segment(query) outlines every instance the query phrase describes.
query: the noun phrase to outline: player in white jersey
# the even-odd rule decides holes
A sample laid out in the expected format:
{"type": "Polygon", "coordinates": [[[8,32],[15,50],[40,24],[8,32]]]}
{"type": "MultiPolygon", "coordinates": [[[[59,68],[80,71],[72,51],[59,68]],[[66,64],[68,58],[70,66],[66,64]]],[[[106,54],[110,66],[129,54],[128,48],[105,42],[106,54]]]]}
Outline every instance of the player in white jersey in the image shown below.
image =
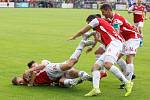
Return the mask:
{"type": "Polygon", "coordinates": [[[12,81],[13,84],[28,84],[30,86],[38,84],[36,85],[38,85],[50,83],[57,82],[61,84],[64,84],[65,86],[76,85],[80,80],[73,79],[79,77],[83,80],[91,79],[90,75],[83,71],[78,71],[73,68],[74,64],[77,63],[79,57],[85,45],[84,41],[81,41],[81,42],[72,55],[69,60],[64,62],[65,63],[51,63],[50,61],[46,60],[44,60],[39,64],[34,61],[29,62],[28,65],[29,68],[24,75],[22,79],[21,78],[17,78],[15,77],[12,81]],[[67,79],[70,78],[72,79],[67,79]]]}

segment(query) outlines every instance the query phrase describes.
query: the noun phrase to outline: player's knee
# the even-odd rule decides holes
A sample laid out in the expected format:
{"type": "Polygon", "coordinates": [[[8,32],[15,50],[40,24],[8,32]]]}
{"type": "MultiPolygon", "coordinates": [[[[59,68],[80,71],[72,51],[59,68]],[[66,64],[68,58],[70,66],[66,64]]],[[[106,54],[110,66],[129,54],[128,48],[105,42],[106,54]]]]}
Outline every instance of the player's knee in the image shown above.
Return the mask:
{"type": "Polygon", "coordinates": [[[105,61],[104,66],[108,71],[110,69],[113,64],[110,62],[106,62],[105,61]]]}
{"type": "Polygon", "coordinates": [[[132,54],[134,55],[128,55],[126,59],[126,63],[129,64],[133,63],[134,57],[136,55],[132,54]]]}
{"type": "Polygon", "coordinates": [[[93,71],[101,69],[99,68],[101,67],[97,64],[94,64],[92,67],[91,71],[93,72],[93,71]]]}

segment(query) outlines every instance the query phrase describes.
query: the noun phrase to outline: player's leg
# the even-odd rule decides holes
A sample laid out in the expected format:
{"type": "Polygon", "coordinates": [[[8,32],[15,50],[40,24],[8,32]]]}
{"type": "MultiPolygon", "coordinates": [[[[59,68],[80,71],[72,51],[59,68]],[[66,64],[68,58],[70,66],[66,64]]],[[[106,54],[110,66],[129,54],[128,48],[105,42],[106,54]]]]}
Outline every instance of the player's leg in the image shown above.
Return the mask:
{"type": "MultiPolygon", "coordinates": [[[[95,60],[97,61],[100,57],[105,51],[106,48],[105,47],[102,43],[95,52],[95,60]]],[[[106,70],[105,67],[101,67],[100,71],[101,77],[102,78],[107,76],[106,70]]]]}
{"type": "Polygon", "coordinates": [[[141,48],[143,45],[143,36],[142,29],[144,25],[144,22],[138,22],[140,23],[135,23],[135,25],[138,29],[141,35],[140,46],[141,48]]]}
{"type": "Polygon", "coordinates": [[[117,60],[119,55],[120,51],[122,51],[122,43],[118,41],[115,40],[113,41],[109,44],[109,47],[108,45],[105,53],[105,56],[103,60],[104,62],[104,67],[112,73],[121,81],[125,83],[125,86],[126,92],[125,96],[127,96],[131,93],[132,87],[132,86],[131,82],[127,80],[120,70],[113,64],[116,63],[117,60]]]}
{"type": "Polygon", "coordinates": [[[127,67],[126,74],[126,78],[131,81],[132,79],[133,74],[134,76],[134,66],[133,62],[135,55],[133,54],[129,55],[127,55],[126,58],[127,67]]]}
{"type": "Polygon", "coordinates": [[[84,71],[80,71],[74,68],[71,68],[71,69],[65,72],[66,79],[67,78],[78,78],[78,77],[82,79],[80,80],[84,80],[82,81],[87,80],[91,81],[92,79],[90,78],[92,78],[89,74],[84,71]]]}
{"type": "MultiPolygon", "coordinates": [[[[100,83],[100,79],[101,75],[99,71],[101,65],[102,67],[103,63],[101,60],[97,60],[99,61],[95,61],[97,62],[93,65],[92,70],[92,74],[93,80],[92,78],[93,88],[89,93],[85,94],[85,96],[95,96],[100,94],[101,92],[99,87],[100,83]]],[[[101,57],[102,57],[102,56],[101,55],[101,57]]]]}
{"type": "Polygon", "coordinates": [[[131,39],[127,41],[126,44],[126,48],[127,48],[125,52],[127,56],[126,57],[127,68],[126,72],[126,76],[128,80],[132,80],[132,76],[134,75],[134,64],[133,63],[135,55],[137,51],[137,47],[138,48],[140,43],[140,39],[131,39]]]}
{"type": "Polygon", "coordinates": [[[80,83],[81,80],[79,79],[69,79],[62,77],[59,81],[59,85],[62,87],[71,87],[75,86],[80,83]]]}

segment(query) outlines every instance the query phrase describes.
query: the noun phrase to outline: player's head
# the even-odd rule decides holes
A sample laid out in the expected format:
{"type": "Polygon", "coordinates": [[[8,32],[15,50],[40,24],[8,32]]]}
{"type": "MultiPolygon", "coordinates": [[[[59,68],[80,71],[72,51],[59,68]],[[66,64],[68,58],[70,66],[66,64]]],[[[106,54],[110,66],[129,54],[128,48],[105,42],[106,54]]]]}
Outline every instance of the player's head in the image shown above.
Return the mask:
{"type": "Polygon", "coordinates": [[[141,5],[143,0],[136,0],[136,3],[139,5],[141,5]]]}
{"type": "Polygon", "coordinates": [[[35,61],[31,60],[33,61],[31,61],[26,65],[30,68],[35,67],[38,65],[35,61]]]}
{"type": "Polygon", "coordinates": [[[14,77],[12,80],[12,84],[15,85],[21,85],[25,84],[25,82],[23,78],[21,77],[14,77]]]}
{"type": "Polygon", "coordinates": [[[92,14],[88,16],[86,20],[87,23],[90,23],[93,19],[97,18],[101,18],[101,15],[99,14],[92,14]]]}
{"type": "Polygon", "coordinates": [[[112,9],[111,5],[107,4],[103,4],[100,8],[102,15],[106,17],[107,18],[113,17],[112,16],[112,9]]]}

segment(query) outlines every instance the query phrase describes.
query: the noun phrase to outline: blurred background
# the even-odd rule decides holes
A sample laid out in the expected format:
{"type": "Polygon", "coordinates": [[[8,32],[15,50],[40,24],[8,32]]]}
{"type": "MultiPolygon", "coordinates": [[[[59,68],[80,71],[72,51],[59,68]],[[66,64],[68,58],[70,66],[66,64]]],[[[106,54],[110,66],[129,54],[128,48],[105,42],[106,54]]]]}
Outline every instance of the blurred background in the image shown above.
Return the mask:
{"type": "MultiPolygon", "coordinates": [[[[112,5],[113,9],[118,10],[125,10],[130,6],[135,3],[135,0],[0,0],[0,7],[3,8],[7,7],[10,8],[72,8],[93,9],[99,9],[100,5],[104,3],[110,3],[112,5]]],[[[143,0],[143,2],[147,9],[147,11],[150,11],[150,0],[143,0]]]]}

